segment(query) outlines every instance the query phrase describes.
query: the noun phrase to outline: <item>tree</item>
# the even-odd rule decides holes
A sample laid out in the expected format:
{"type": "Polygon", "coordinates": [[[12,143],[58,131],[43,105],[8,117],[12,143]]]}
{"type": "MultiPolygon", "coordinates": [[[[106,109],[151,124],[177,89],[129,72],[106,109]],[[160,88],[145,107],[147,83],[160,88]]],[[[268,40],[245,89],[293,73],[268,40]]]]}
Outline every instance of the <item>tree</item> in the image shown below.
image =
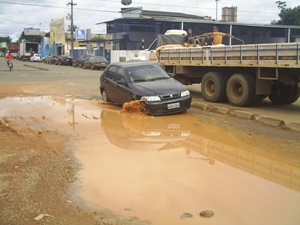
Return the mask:
{"type": "Polygon", "coordinates": [[[12,38],[8,37],[10,36],[5,37],[1,37],[0,35],[0,44],[2,42],[11,43],[12,42],[12,38]]]}
{"type": "Polygon", "coordinates": [[[276,1],[277,6],[280,10],[279,16],[280,18],[281,19],[277,21],[273,21],[271,22],[275,24],[286,25],[295,25],[300,26],[300,5],[293,8],[287,8],[287,6],[286,2],[282,1],[276,1]]]}
{"type": "Polygon", "coordinates": [[[104,39],[103,35],[99,34],[98,34],[91,39],[94,41],[99,41],[104,40],[104,39]]]}

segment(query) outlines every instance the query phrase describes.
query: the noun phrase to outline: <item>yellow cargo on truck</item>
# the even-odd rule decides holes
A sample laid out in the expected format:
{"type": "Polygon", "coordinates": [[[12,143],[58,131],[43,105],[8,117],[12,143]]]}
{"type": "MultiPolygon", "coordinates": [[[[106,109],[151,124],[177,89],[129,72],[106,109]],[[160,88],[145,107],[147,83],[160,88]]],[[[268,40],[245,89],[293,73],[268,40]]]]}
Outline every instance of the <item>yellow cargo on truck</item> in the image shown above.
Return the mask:
{"type": "Polygon", "coordinates": [[[184,84],[190,84],[201,83],[201,90],[204,100],[211,102],[220,102],[228,100],[230,104],[237,106],[249,106],[268,96],[271,101],[275,104],[290,104],[295,102],[299,98],[300,66],[300,43],[282,43],[280,44],[261,44],[224,46],[182,47],[162,48],[157,54],[157,61],[167,72],[175,74],[175,79],[184,84]]]}

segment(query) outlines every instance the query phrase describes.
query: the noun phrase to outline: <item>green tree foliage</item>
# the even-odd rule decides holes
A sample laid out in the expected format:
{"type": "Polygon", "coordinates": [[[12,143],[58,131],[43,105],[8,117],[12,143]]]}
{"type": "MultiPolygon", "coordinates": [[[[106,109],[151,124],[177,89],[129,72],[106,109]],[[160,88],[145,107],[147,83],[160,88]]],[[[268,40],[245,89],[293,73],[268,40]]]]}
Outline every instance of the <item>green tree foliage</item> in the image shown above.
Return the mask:
{"type": "Polygon", "coordinates": [[[92,38],[93,41],[97,41],[104,40],[104,39],[103,35],[99,34],[98,34],[92,38]]]}
{"type": "Polygon", "coordinates": [[[0,44],[2,42],[11,43],[12,41],[12,40],[9,36],[5,37],[1,37],[0,35],[0,44]]]}
{"type": "Polygon", "coordinates": [[[275,24],[286,25],[295,25],[300,26],[300,5],[293,8],[287,8],[287,6],[286,2],[282,1],[276,1],[277,6],[280,10],[279,16],[280,18],[280,20],[276,21],[275,24]]]}

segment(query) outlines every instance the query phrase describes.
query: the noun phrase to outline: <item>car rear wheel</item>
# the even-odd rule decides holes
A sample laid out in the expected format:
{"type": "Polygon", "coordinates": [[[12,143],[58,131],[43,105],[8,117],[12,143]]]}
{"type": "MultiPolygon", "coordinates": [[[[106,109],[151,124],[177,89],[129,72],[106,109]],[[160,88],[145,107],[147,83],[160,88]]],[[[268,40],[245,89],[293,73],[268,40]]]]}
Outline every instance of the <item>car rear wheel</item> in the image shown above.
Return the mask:
{"type": "Polygon", "coordinates": [[[101,94],[102,96],[102,100],[105,102],[110,102],[110,101],[105,90],[103,90],[101,94]]]}

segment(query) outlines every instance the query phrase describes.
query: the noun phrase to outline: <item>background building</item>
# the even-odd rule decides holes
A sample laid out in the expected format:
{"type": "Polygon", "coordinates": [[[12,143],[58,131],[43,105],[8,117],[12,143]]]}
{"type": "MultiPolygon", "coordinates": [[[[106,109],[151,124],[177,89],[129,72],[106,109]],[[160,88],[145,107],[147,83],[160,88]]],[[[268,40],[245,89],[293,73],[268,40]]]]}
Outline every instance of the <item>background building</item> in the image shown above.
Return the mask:
{"type": "MultiPolygon", "coordinates": [[[[112,50],[140,50],[143,42],[145,48],[148,48],[158,34],[164,34],[167,30],[176,29],[186,30],[189,28],[193,28],[193,34],[200,36],[208,32],[212,32],[212,26],[217,25],[220,31],[232,35],[238,38],[223,37],[223,44],[227,45],[250,44],[273,43],[281,43],[294,41],[296,39],[290,35],[295,30],[300,30],[300,26],[277,25],[267,24],[247,24],[234,22],[214,21],[209,17],[200,16],[181,13],[171,12],[154,11],[142,10],[142,8],[126,8],[121,10],[122,18],[104,22],[97,24],[106,24],[107,29],[107,34],[111,36],[113,47],[112,45],[112,50]]],[[[237,10],[237,7],[232,7],[236,10],[237,10]]]]}
{"type": "Polygon", "coordinates": [[[237,7],[223,7],[222,10],[222,21],[227,22],[237,22],[237,7]]]}

